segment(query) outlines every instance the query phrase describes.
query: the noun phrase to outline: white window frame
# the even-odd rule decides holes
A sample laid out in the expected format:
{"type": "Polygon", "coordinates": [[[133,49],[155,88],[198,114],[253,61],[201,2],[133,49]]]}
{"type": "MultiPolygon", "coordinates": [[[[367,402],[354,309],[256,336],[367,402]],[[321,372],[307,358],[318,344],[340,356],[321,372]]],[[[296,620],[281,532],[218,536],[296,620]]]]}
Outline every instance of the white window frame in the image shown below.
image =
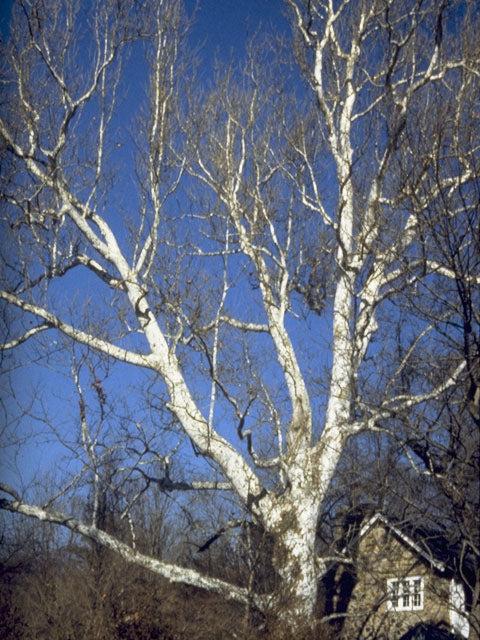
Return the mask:
{"type": "Polygon", "coordinates": [[[407,576],[409,577],[391,579],[387,580],[387,610],[392,611],[416,611],[423,610],[424,606],[424,580],[422,576],[407,576]]]}

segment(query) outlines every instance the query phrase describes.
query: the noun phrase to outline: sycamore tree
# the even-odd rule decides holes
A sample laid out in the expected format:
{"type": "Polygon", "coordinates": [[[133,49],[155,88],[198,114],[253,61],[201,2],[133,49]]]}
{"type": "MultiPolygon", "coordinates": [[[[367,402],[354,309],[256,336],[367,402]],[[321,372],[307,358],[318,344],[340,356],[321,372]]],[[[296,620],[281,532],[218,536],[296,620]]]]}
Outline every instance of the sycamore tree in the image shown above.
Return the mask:
{"type": "MultiPolygon", "coordinates": [[[[330,560],[317,554],[316,533],[323,502],[348,439],[373,429],[395,433],[410,410],[431,417],[434,405],[448,390],[478,384],[478,359],[442,338],[455,321],[455,308],[446,304],[429,316],[417,312],[424,291],[449,292],[460,276],[435,245],[435,233],[425,231],[424,218],[438,204],[452,227],[461,230],[465,217],[479,216],[479,47],[475,3],[401,0],[286,0],[284,8],[291,22],[290,40],[256,38],[245,61],[220,69],[213,84],[194,74],[195,65],[181,4],[172,0],[138,1],[16,0],[3,58],[0,133],[2,153],[2,252],[3,362],[41,367],[53,360],[69,374],[76,397],[68,421],[51,428],[75,456],[61,485],[43,505],[4,481],[1,508],[61,525],[167,578],[216,592],[264,611],[273,610],[285,629],[314,625],[318,581],[330,560]],[[135,502],[148,491],[164,491],[170,496],[219,493],[218,507],[251,520],[272,539],[273,591],[264,593],[144,554],[136,543],[135,502]],[[128,526],[123,536],[110,533],[97,516],[103,488],[115,493],[128,526]],[[126,412],[107,406],[115,387],[121,404],[122,386],[108,378],[117,366],[124,382],[143,372],[136,397],[129,385],[126,412]],[[54,504],[74,497],[88,477],[94,494],[88,518],[72,505],[68,513],[54,504]]],[[[473,267],[460,275],[469,290],[479,282],[478,260],[461,261],[473,267]]],[[[456,234],[455,252],[466,254],[476,249],[469,234],[456,234]]],[[[38,403],[48,408],[48,385],[38,403]]]]}

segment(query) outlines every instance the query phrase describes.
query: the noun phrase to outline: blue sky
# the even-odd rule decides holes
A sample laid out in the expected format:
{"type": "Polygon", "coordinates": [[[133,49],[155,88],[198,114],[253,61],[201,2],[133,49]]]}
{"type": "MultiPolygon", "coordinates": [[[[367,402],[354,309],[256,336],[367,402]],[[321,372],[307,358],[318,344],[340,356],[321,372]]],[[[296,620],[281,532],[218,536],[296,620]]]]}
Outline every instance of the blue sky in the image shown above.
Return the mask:
{"type": "Polygon", "coordinates": [[[8,26],[11,10],[13,4],[13,0],[0,0],[0,31],[1,41],[4,42],[8,33],[8,26]]]}
{"type": "Polygon", "coordinates": [[[286,28],[286,21],[284,17],[284,4],[282,0],[197,0],[186,0],[186,7],[189,14],[198,6],[192,33],[200,42],[205,41],[202,57],[207,64],[211,63],[214,54],[218,52],[222,57],[228,58],[232,51],[241,55],[244,50],[245,42],[256,33],[260,25],[267,29],[282,30],[286,28]]]}

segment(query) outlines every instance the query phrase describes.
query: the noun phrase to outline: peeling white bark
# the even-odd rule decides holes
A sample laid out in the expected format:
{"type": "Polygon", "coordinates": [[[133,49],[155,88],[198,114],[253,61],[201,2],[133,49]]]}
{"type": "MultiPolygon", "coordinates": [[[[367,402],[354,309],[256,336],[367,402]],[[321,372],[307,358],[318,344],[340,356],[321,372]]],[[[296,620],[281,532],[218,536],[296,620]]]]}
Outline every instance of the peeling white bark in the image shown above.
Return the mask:
{"type": "Polygon", "coordinates": [[[280,616],[289,627],[293,627],[304,624],[313,619],[317,598],[318,570],[315,547],[318,511],[318,504],[302,497],[302,503],[282,509],[282,513],[272,530],[277,533],[275,543],[273,563],[281,580],[279,591],[276,595],[280,616]]]}

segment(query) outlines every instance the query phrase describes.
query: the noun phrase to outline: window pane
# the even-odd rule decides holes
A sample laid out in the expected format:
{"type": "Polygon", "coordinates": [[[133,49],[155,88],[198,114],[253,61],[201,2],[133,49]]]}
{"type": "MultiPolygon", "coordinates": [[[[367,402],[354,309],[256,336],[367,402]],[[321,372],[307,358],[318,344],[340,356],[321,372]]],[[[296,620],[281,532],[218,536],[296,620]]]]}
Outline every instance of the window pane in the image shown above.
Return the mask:
{"type": "Polygon", "coordinates": [[[390,597],[391,605],[396,608],[398,605],[399,583],[398,581],[391,581],[390,584],[390,597]]]}
{"type": "Polygon", "coordinates": [[[421,579],[417,579],[413,581],[413,599],[412,597],[413,602],[412,603],[414,607],[418,607],[422,606],[421,579]]]}

